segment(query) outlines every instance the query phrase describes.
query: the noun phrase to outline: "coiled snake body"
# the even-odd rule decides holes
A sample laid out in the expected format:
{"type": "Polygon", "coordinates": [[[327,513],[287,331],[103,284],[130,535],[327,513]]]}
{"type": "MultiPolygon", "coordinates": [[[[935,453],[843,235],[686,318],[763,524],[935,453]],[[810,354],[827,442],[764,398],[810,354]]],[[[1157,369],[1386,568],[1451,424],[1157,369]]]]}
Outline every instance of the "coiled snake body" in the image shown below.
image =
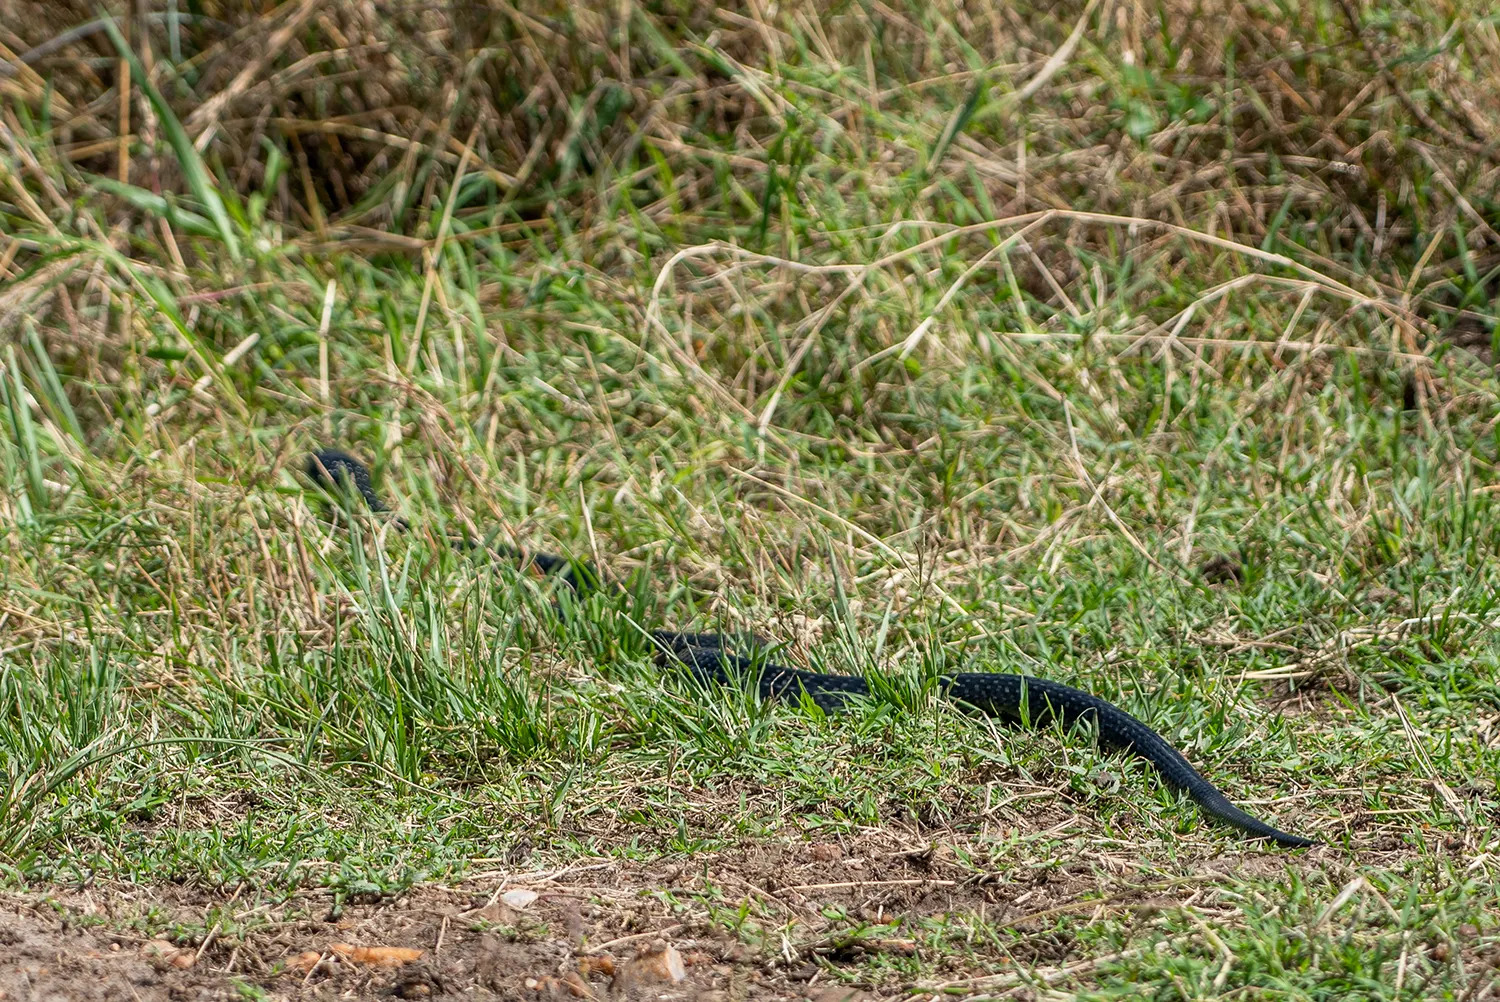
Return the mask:
{"type": "MultiPolygon", "coordinates": [[[[1150,763],[1168,784],[1188,794],[1206,813],[1253,836],[1267,838],[1285,847],[1307,847],[1315,841],[1281,831],[1237,808],[1160,735],[1132,715],[1093,694],[1054,681],[1022,675],[965,672],[940,677],[943,694],[991,716],[1036,727],[1059,721],[1065,728],[1081,721],[1091,723],[1103,745],[1132,753],[1150,763]]],[[[658,663],[679,663],[701,681],[735,686],[751,680],[765,699],[797,699],[804,693],[823,710],[836,711],[851,698],[871,695],[869,682],[862,677],[818,673],[758,662],[725,649],[725,640],[721,635],[660,630],[651,634],[659,650],[658,663]]],[[[309,458],[306,473],[323,490],[353,489],[372,511],[390,510],[374,490],[368,469],[352,456],[337,450],[321,450],[309,458]]],[[[528,561],[542,573],[558,575],[575,592],[599,586],[599,576],[587,565],[544,553],[527,553],[501,545],[493,549],[511,558],[528,561]]]]}

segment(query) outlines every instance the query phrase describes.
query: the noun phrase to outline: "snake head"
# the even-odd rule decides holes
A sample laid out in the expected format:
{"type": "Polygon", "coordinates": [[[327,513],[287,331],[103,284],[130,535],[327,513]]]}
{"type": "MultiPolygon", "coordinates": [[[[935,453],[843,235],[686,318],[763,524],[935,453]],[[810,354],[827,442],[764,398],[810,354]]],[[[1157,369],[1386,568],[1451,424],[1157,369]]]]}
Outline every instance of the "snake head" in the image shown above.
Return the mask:
{"type": "Polygon", "coordinates": [[[375,512],[383,512],[389,509],[374,491],[369,470],[364,464],[348,454],[338,450],[327,449],[318,451],[309,457],[306,464],[306,473],[313,483],[327,492],[337,494],[352,489],[359,494],[370,509],[375,512]]]}

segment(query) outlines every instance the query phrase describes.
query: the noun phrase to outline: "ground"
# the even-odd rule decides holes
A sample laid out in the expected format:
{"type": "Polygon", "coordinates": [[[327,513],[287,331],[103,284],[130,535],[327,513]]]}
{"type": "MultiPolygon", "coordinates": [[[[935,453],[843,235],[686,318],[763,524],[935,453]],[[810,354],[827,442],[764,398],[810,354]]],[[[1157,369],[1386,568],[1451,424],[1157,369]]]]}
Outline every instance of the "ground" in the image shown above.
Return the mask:
{"type": "Polygon", "coordinates": [[[1495,302],[1500,271],[1500,37],[1487,4],[1072,2],[472,4],[219,0],[170,5],[0,2],[0,988],[6,998],[673,998],[1492,999],[1500,988],[1499,391],[1495,302]],[[938,676],[955,671],[1024,672],[1093,691],[1147,722],[1246,810],[1319,844],[1285,852],[1215,823],[1135,759],[1098,748],[1087,729],[1004,727],[940,698],[938,676]],[[870,677],[876,695],[836,715],[695,684],[650,656],[655,628],[756,633],[794,666],[870,677]],[[332,445],[368,461],[388,513],[325,497],[304,472],[310,451],[332,445]],[[589,559],[613,588],[579,599],[483,543],[589,559]]]}
{"type": "MultiPolygon", "coordinates": [[[[0,984],[8,999],[185,999],[389,997],[558,998],[808,999],[841,1002],[879,997],[862,968],[915,971],[923,954],[933,961],[910,987],[933,993],[1037,997],[1039,992],[1071,990],[1094,979],[1102,960],[1077,960],[1073,937],[1054,928],[1059,915],[1116,916],[1148,943],[1162,913],[1192,904],[1210,921],[1233,918],[1239,910],[1224,885],[1265,876],[1278,865],[1258,853],[1193,860],[1192,875],[1170,879],[1142,869],[1128,854],[1081,853],[1040,867],[990,872],[957,860],[951,847],[874,835],[849,840],[707,853],[674,864],[580,863],[548,871],[503,870],[393,895],[370,894],[345,900],[321,890],[258,901],[242,886],[229,893],[102,882],[86,888],[7,895],[0,935],[8,949],[0,984]],[[967,915],[1006,932],[1002,955],[942,943],[956,932],[976,933],[967,915]],[[727,901],[752,902],[754,919],[725,922],[727,901]],[[151,935],[162,927],[177,930],[176,939],[151,935]]],[[[1481,973],[1500,963],[1500,950],[1482,946],[1478,928],[1466,926],[1457,944],[1441,939],[1411,945],[1411,971],[1430,970],[1436,954],[1461,958],[1481,973]]],[[[1223,983],[1234,962],[1207,927],[1132,952],[1206,957],[1214,982],[1223,983]]],[[[1133,951],[1102,958],[1117,964],[1133,951]]]]}

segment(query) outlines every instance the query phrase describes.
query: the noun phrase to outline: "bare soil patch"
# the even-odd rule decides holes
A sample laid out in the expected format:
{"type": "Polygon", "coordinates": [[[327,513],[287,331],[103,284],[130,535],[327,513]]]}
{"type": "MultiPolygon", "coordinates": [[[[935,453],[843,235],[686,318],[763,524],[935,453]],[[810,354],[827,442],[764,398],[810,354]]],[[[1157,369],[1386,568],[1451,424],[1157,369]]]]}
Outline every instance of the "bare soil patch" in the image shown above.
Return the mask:
{"type": "Polygon", "coordinates": [[[811,999],[828,1002],[903,994],[888,965],[860,964],[874,953],[919,962],[941,981],[986,975],[1016,965],[1061,965],[1077,960],[1072,940],[1053,931],[1060,912],[1104,908],[1149,916],[1157,904],[1130,865],[1112,866],[1100,857],[992,872],[961,863],[950,845],[905,845],[888,832],[840,841],[746,847],[672,862],[588,861],[548,872],[478,874],[450,887],[423,886],[399,895],[339,900],[326,888],[275,896],[250,890],[121,884],[11,891],[0,897],[0,1000],[164,1000],[388,998],[558,999],[811,999]],[[934,920],[976,913],[1012,926],[1005,953],[945,950],[931,938],[934,920]]]}

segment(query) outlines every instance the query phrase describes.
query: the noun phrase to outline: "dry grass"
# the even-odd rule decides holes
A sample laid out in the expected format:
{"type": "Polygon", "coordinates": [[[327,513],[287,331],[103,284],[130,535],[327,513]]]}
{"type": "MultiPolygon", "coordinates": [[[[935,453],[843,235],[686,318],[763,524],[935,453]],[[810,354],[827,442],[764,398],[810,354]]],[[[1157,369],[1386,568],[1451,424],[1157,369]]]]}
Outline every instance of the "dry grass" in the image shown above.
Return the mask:
{"type": "MultiPolygon", "coordinates": [[[[1135,979],[1166,997],[1487,996],[1493,989],[1496,718],[1497,376],[1490,365],[1500,260],[1500,34],[1487,7],[1078,2],[1061,8],[949,3],[508,5],[311,1],[136,5],[107,27],[89,3],[0,4],[0,750],[0,849],[16,881],[177,879],[225,890],[234,915],[296,893],[347,900],[492,868],[635,860],[662,900],[741,940],[785,992],[793,962],[870,989],[1122,991],[1135,979]],[[921,688],[934,672],[975,663],[1083,684],[1150,720],[1242,801],[1330,844],[1289,861],[1244,851],[1129,765],[1076,741],[1004,735],[938,709],[921,688]],[[791,643],[788,657],[830,669],[890,672],[894,699],[832,722],[665,684],[644,659],[638,627],[743,626],[791,643]],[[747,873],[756,859],[872,839],[937,850],[952,905],[868,918],[849,889],[791,899],[747,873]],[[535,583],[431,545],[448,523],[597,558],[631,594],[559,612],[535,583]],[[419,533],[331,526],[295,476],[308,446],[332,441],[364,454],[419,533]],[[921,943],[913,955],[858,957],[817,945],[874,929],[921,943]],[[728,875],[673,888],[670,868],[710,853],[728,875]],[[1060,870],[1067,879],[1039,912],[1031,892],[1060,870]]],[[[201,922],[174,920],[202,959],[235,964],[207,904],[201,922]]]]}

